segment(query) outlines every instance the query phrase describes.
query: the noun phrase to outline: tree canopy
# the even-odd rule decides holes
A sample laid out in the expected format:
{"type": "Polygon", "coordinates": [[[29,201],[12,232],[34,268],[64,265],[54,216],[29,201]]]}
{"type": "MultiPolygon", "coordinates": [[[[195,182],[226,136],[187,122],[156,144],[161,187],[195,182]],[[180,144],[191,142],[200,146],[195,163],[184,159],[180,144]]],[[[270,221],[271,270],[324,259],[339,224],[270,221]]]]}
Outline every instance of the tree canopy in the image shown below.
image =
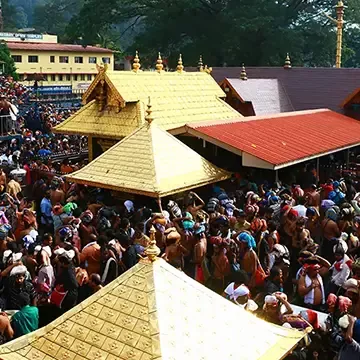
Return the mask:
{"type": "MultiPolygon", "coordinates": [[[[169,58],[171,66],[175,64],[179,53],[183,53],[185,64],[195,64],[201,53],[209,65],[216,66],[245,64],[256,66],[281,66],[288,51],[295,66],[334,66],[336,46],[336,25],[323,14],[336,17],[334,6],[339,0],[152,0],[8,0],[17,5],[21,2],[32,2],[36,5],[32,16],[27,15],[27,19],[31,18],[35,27],[40,30],[60,34],[60,40],[84,44],[100,44],[132,54],[137,49],[141,52],[142,64],[154,64],[157,51],[169,58]]],[[[343,66],[357,66],[360,53],[360,8],[357,0],[345,0],[346,5],[343,53],[343,66]]],[[[18,17],[25,23],[25,17],[21,12],[18,17]]]]}
{"type": "Polygon", "coordinates": [[[0,67],[1,71],[4,70],[4,71],[3,75],[10,76],[12,76],[16,81],[18,78],[18,76],[16,72],[16,69],[14,61],[11,56],[7,44],[4,42],[0,42],[0,63],[1,61],[0,67]]]}

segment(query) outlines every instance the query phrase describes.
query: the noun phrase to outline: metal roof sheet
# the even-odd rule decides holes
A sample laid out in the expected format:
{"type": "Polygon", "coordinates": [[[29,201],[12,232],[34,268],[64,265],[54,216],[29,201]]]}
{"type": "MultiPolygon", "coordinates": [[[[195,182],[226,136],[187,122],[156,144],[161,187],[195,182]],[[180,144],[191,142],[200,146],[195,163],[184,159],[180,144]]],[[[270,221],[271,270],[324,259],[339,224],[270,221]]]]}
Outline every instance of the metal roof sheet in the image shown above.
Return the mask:
{"type": "MultiPolygon", "coordinates": [[[[248,79],[278,79],[287,93],[295,111],[323,108],[327,108],[338,112],[343,113],[341,106],[343,102],[353,91],[359,87],[360,81],[360,68],[344,68],[320,67],[316,68],[304,67],[293,67],[289,70],[282,67],[253,67],[247,66],[246,69],[248,79]]],[[[217,82],[221,82],[226,78],[240,78],[240,75],[242,67],[213,67],[212,75],[217,82]]],[[[187,71],[197,71],[197,69],[188,67],[187,71]]]]}
{"type": "Polygon", "coordinates": [[[188,131],[200,137],[205,136],[208,141],[214,140],[218,144],[225,144],[229,147],[249,154],[276,166],[294,162],[299,162],[309,157],[320,156],[327,153],[360,144],[360,122],[327,109],[306,111],[283,113],[270,116],[248,117],[232,121],[223,122],[217,121],[187,125],[188,131]]]}
{"type": "Polygon", "coordinates": [[[290,352],[306,333],[267,323],[203,286],[161,259],[151,263],[146,258],[108,285],[45,327],[8,343],[0,347],[0,360],[190,360],[199,359],[278,360],[290,352]]]}
{"type": "Polygon", "coordinates": [[[229,173],[213,165],[179,140],[164,130],[160,129],[155,123],[146,123],[83,168],[67,176],[68,181],[126,192],[140,194],[153,197],[160,197],[230,178],[229,173]]]}
{"type": "Polygon", "coordinates": [[[294,109],[281,83],[276,79],[249,79],[245,81],[240,79],[226,78],[225,80],[233,89],[243,101],[250,102],[252,103],[254,109],[255,115],[275,114],[276,113],[293,111],[294,109]]]}

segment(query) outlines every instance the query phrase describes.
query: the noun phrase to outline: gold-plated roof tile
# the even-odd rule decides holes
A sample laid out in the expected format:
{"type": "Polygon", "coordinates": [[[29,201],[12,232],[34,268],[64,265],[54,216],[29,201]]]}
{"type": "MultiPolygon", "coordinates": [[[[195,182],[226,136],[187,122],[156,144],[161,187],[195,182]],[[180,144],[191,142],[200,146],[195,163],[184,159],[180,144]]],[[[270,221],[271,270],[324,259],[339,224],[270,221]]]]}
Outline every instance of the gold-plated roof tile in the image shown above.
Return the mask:
{"type": "MultiPolygon", "coordinates": [[[[150,124],[146,124],[115,145],[82,169],[67,176],[68,180],[84,184],[115,190],[141,194],[153,197],[160,197],[187,190],[196,187],[227,179],[231,174],[213,165],[179,140],[167,132],[159,128],[156,120],[150,124]]],[[[131,280],[135,283],[128,285],[139,291],[144,288],[145,284],[139,276],[131,280]]],[[[129,298],[132,302],[136,292],[132,292],[129,298]]],[[[105,305],[105,299],[100,299],[100,303],[105,305]]],[[[140,298],[137,303],[144,305],[140,298]]]]}
{"type": "Polygon", "coordinates": [[[226,120],[238,118],[243,116],[223,101],[225,94],[212,77],[204,72],[188,73],[182,71],[178,72],[153,72],[107,71],[104,76],[109,89],[108,96],[108,104],[117,104],[113,99],[123,99],[125,106],[119,113],[118,106],[110,106],[101,112],[94,100],[96,89],[102,78],[98,75],[84,96],[84,100],[87,104],[75,114],[56,127],[54,131],[59,133],[78,134],[120,139],[128,135],[143,123],[144,107],[150,95],[154,107],[153,116],[160,127],[166,130],[172,130],[183,126],[188,123],[222,119],[226,120]]]}
{"type": "Polygon", "coordinates": [[[130,103],[126,105],[126,107],[119,110],[117,107],[111,107],[107,108],[103,111],[100,111],[95,99],[93,100],[83,107],[76,113],[60,124],[54,129],[55,132],[73,134],[97,136],[119,139],[129,134],[142,124],[142,112],[140,103],[130,103]]]}
{"type": "Polygon", "coordinates": [[[20,338],[0,347],[0,360],[7,360],[186,360],[202,359],[207,360],[219,359],[258,360],[276,360],[283,357],[305,335],[300,332],[279,327],[262,321],[209,290],[175,269],[160,258],[152,263],[148,260],[144,260],[101,290],[49,325],[33,333],[20,338]],[[132,288],[139,279],[144,280],[146,285],[140,290],[132,288]],[[118,314],[116,323],[112,323],[111,312],[118,314]],[[96,309],[98,315],[94,317],[88,309],[96,309]],[[229,343],[237,343],[236,347],[229,347],[229,343]],[[121,302],[127,305],[121,307],[121,302]],[[150,280],[152,285],[148,286],[150,280]]]}

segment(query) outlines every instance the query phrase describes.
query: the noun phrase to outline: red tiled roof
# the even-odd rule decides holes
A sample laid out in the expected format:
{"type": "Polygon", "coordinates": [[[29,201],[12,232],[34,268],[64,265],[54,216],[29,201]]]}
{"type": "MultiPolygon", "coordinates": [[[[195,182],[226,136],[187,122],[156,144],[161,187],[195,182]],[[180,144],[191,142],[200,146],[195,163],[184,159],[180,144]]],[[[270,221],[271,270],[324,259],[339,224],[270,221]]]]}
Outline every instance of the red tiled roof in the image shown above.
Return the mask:
{"type": "Polygon", "coordinates": [[[17,50],[40,51],[56,51],[69,52],[73,52],[104,53],[112,53],[113,51],[109,49],[102,48],[93,46],[88,46],[84,47],[81,45],[68,44],[50,43],[37,43],[15,42],[7,42],[7,45],[10,50],[17,50]]]}
{"type": "MultiPolygon", "coordinates": [[[[318,68],[296,67],[289,69],[285,69],[281,67],[246,67],[248,79],[278,79],[282,85],[289,98],[292,105],[296,111],[312,109],[327,108],[338,112],[343,113],[341,106],[343,102],[355,89],[359,88],[360,80],[360,68],[318,68]]],[[[241,67],[213,67],[212,75],[218,83],[227,78],[240,78],[241,67]]],[[[186,68],[187,71],[197,71],[197,68],[186,68]]]]}
{"type": "Polygon", "coordinates": [[[284,113],[269,116],[258,116],[243,118],[233,121],[216,121],[191,124],[186,126],[189,133],[226,148],[232,150],[244,152],[269,163],[276,167],[286,164],[300,162],[308,158],[316,157],[360,144],[360,122],[348,117],[326,109],[284,113]]]}

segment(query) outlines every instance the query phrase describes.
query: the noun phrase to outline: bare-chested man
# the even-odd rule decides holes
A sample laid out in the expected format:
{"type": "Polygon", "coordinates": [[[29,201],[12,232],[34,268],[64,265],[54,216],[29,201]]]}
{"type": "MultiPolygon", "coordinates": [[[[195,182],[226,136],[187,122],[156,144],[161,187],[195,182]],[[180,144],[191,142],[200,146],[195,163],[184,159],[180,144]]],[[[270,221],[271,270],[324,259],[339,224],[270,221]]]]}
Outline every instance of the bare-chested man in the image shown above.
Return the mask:
{"type": "Polygon", "coordinates": [[[322,310],[321,308],[325,303],[325,293],[323,281],[322,277],[319,273],[323,266],[327,272],[330,264],[323,258],[324,264],[321,264],[318,257],[311,257],[306,259],[303,266],[304,270],[304,274],[300,276],[298,284],[298,292],[299,296],[303,298],[303,302],[305,306],[314,310],[322,310]]]}
{"type": "Polygon", "coordinates": [[[189,251],[185,247],[181,245],[181,235],[177,232],[176,228],[168,228],[164,234],[166,238],[166,245],[165,252],[163,258],[175,267],[183,271],[184,265],[184,256],[189,255],[189,251]]]}
{"type": "Polygon", "coordinates": [[[336,212],[332,207],[326,211],[325,218],[322,222],[321,225],[323,241],[322,250],[322,256],[323,256],[332,263],[334,262],[333,246],[332,239],[340,237],[341,233],[337,223],[338,216],[336,212]]]}
{"type": "Polygon", "coordinates": [[[6,134],[10,131],[10,127],[9,125],[11,120],[10,116],[10,112],[12,112],[16,117],[16,115],[13,110],[11,104],[6,98],[4,95],[0,95],[0,130],[2,134],[6,134]]]}
{"type": "Polygon", "coordinates": [[[255,276],[258,264],[258,259],[256,253],[254,250],[256,246],[255,240],[253,236],[246,232],[244,232],[239,235],[237,239],[242,243],[244,250],[243,255],[241,261],[241,269],[245,271],[249,277],[250,280],[249,285],[255,288],[255,276]]]}
{"type": "Polygon", "coordinates": [[[306,199],[306,205],[309,207],[313,207],[317,209],[319,211],[321,201],[320,192],[317,191],[317,188],[315,184],[314,184],[310,186],[310,191],[306,193],[305,197],[306,199]]]}

